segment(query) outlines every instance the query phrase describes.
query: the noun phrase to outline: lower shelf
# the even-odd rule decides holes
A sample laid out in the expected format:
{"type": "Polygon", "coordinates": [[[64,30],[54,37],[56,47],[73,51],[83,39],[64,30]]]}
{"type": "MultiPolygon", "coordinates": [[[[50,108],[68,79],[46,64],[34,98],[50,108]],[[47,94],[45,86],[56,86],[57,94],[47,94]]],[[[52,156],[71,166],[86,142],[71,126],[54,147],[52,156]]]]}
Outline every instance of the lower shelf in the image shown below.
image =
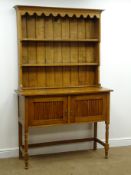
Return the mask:
{"type": "MultiPolygon", "coordinates": [[[[67,140],[64,140],[56,141],[41,143],[33,144],[29,144],[29,148],[43,147],[46,146],[44,147],[48,146],[59,145],[64,144],[68,144],[81,142],[94,141],[95,141],[95,138],[84,138],[82,139],[67,140]]],[[[24,145],[22,145],[22,148],[24,148],[24,145]]]]}
{"type": "MultiPolygon", "coordinates": [[[[97,138],[91,137],[89,138],[76,139],[70,140],[62,140],[49,142],[39,143],[33,144],[29,144],[28,147],[32,149],[33,148],[44,147],[58,145],[66,144],[70,144],[82,142],[88,142],[93,141],[98,143],[102,145],[103,146],[107,145],[104,143],[104,142],[97,138]]],[[[23,154],[24,154],[24,151],[25,147],[23,144],[20,148],[23,154]]]]}

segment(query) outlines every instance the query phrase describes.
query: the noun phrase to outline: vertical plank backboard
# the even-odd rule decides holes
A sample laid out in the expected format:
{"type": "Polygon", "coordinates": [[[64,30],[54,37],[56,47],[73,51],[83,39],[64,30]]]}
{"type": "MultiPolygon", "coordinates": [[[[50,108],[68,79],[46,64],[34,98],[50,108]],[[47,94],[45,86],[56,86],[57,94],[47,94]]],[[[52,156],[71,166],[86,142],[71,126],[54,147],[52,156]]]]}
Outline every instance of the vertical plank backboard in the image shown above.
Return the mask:
{"type": "Polygon", "coordinates": [[[22,80],[23,86],[23,87],[27,87],[28,89],[29,85],[29,76],[28,71],[29,73],[28,68],[28,67],[24,68],[23,69],[23,77],[22,75],[23,79],[23,82],[22,80]]]}
{"type": "MultiPolygon", "coordinates": [[[[53,38],[56,39],[61,40],[62,34],[62,30],[61,17],[54,17],[53,20],[53,38]]],[[[62,43],[60,42],[56,42],[58,43],[54,43],[54,64],[58,63],[62,63],[62,43]]],[[[55,67],[54,74],[54,79],[55,87],[62,87],[63,73],[62,67],[55,67]]]]}
{"type": "Polygon", "coordinates": [[[33,67],[29,67],[28,70],[29,71],[28,74],[28,79],[29,83],[28,81],[29,87],[35,88],[33,87],[37,87],[37,68],[33,67]]]}
{"type": "MultiPolygon", "coordinates": [[[[70,39],[72,40],[74,40],[72,39],[77,40],[78,35],[78,31],[77,24],[78,26],[77,22],[77,18],[75,17],[71,18],[70,19],[70,39]]],[[[72,43],[71,41],[70,46],[70,62],[73,63],[78,63],[78,43],[72,43]]],[[[78,67],[71,67],[71,86],[77,86],[78,84],[78,67]]]]}
{"type": "MultiPolygon", "coordinates": [[[[62,54],[63,64],[66,63],[70,63],[70,49],[69,42],[65,42],[67,43],[62,43],[62,54]]],[[[62,18],[62,39],[67,39],[68,41],[69,37],[69,33],[70,35],[69,28],[69,19],[66,15],[66,17],[62,18]]],[[[63,87],[69,87],[70,85],[70,67],[63,67],[63,87]]]]}
{"type": "MultiPolygon", "coordinates": [[[[28,51],[27,53],[28,49],[28,43],[22,43],[22,62],[23,64],[27,64],[28,62],[28,51]]],[[[27,16],[25,15],[23,16],[22,17],[22,38],[27,38],[27,16]]]]}
{"type": "MultiPolygon", "coordinates": [[[[39,39],[43,39],[44,37],[44,31],[45,27],[44,29],[45,25],[44,20],[44,16],[39,16],[41,17],[37,16],[36,19],[36,38],[39,39]]],[[[37,44],[37,63],[41,64],[45,63],[45,50],[44,43],[40,42],[38,43],[37,44]]]]}
{"type": "Polygon", "coordinates": [[[83,17],[79,17],[81,18],[78,18],[78,39],[85,39],[86,34],[85,36],[86,33],[85,24],[85,19],[83,17]]]}
{"type": "MultiPolygon", "coordinates": [[[[53,40],[53,17],[51,16],[47,17],[45,17],[45,39],[49,39],[53,40]]],[[[45,44],[45,52],[46,54],[45,59],[46,64],[52,64],[54,63],[53,56],[54,49],[53,48],[54,44],[52,42],[48,42],[46,43],[45,44]]],[[[46,67],[46,87],[54,87],[54,68],[52,67],[46,67]]]]}
{"type": "MultiPolygon", "coordinates": [[[[28,38],[32,38],[35,39],[36,37],[36,18],[33,14],[33,16],[27,16],[27,36],[28,38]]],[[[36,43],[33,43],[29,42],[28,51],[28,63],[32,63],[30,64],[36,63],[36,43]]]]}
{"type": "Polygon", "coordinates": [[[95,81],[96,71],[96,67],[87,67],[86,70],[86,83],[89,85],[95,85],[95,81]]]}
{"type": "Polygon", "coordinates": [[[37,86],[40,87],[45,87],[46,83],[46,70],[45,69],[47,68],[43,67],[41,67],[37,68],[37,72],[36,70],[37,76],[37,86]]]}
{"type": "Polygon", "coordinates": [[[21,15],[22,23],[22,38],[27,38],[27,17],[28,16],[24,15],[22,17],[21,15]]]}
{"type": "Polygon", "coordinates": [[[29,12],[23,13],[22,11],[21,22],[21,32],[22,39],[28,39],[28,42],[24,41],[21,42],[22,49],[21,56],[22,63],[20,64],[30,64],[29,67],[23,67],[26,65],[23,65],[22,69],[23,76],[22,80],[25,87],[36,87],[51,88],[70,87],[90,85],[95,85],[99,80],[99,65],[94,66],[80,65],[82,63],[99,63],[99,42],[90,42],[85,39],[100,39],[100,21],[99,16],[92,16],[88,15],[87,17],[83,15],[79,16],[75,15],[65,15],[44,13],[27,13],[29,12]],[[46,67],[45,64],[50,64],[46,67]],[[67,63],[69,65],[63,65],[67,63]],[[28,83],[24,82],[28,80],[28,83]],[[54,66],[56,64],[59,66],[54,66]]]}
{"type": "MultiPolygon", "coordinates": [[[[78,19],[78,39],[85,39],[85,19],[81,17],[78,19]]],[[[85,57],[85,43],[79,43],[79,48],[78,46],[79,50],[79,57],[78,55],[79,59],[79,63],[84,63],[86,62],[85,57]]],[[[83,67],[79,67],[79,85],[84,85],[86,84],[85,80],[87,79],[85,79],[86,73],[86,68],[84,65],[83,67]]]]}
{"type": "Polygon", "coordinates": [[[94,26],[95,27],[94,19],[88,18],[87,17],[85,21],[86,23],[86,37],[87,39],[91,38],[95,38],[96,37],[95,30],[94,26]]]}
{"type": "MultiPolygon", "coordinates": [[[[34,15],[32,16],[27,16],[27,37],[30,38],[36,38],[36,16],[34,15]]],[[[33,43],[29,42],[28,47],[28,63],[33,64],[37,63],[36,62],[36,43],[33,43]]],[[[31,67],[33,68],[28,68],[29,74],[28,72],[29,87],[36,87],[37,85],[37,76],[36,69],[38,68],[35,68],[31,67]]]]}
{"type": "MultiPolygon", "coordinates": [[[[45,30],[45,26],[44,17],[43,15],[41,16],[37,16],[36,19],[36,38],[39,39],[44,39],[45,30]]],[[[37,51],[36,60],[37,64],[45,64],[45,44],[41,42],[38,42],[37,45],[37,51]]],[[[37,86],[40,87],[45,87],[45,67],[37,67],[37,86]]]]}
{"type": "Polygon", "coordinates": [[[91,86],[93,86],[97,84],[97,77],[98,79],[97,74],[97,66],[92,67],[88,66],[86,68],[85,79],[86,85],[91,86]]]}
{"type": "Polygon", "coordinates": [[[95,46],[95,44],[91,43],[86,43],[86,47],[85,48],[86,52],[85,56],[86,58],[86,62],[89,63],[95,63],[96,61],[97,55],[95,55],[95,49],[96,51],[95,46]]]}

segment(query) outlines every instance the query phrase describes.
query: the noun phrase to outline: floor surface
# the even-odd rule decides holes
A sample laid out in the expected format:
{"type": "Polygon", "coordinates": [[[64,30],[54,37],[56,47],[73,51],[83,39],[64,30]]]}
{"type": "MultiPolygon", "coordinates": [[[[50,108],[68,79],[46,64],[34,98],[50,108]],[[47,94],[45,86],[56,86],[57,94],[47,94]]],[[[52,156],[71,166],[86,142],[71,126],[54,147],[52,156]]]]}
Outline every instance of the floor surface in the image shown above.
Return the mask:
{"type": "Polygon", "coordinates": [[[27,170],[24,169],[24,164],[23,160],[20,160],[17,158],[4,159],[0,159],[0,175],[131,175],[131,146],[127,147],[111,148],[110,150],[109,159],[104,159],[104,149],[100,149],[96,151],[91,150],[67,153],[56,154],[50,155],[34,156],[30,157],[29,165],[29,169],[27,170]]]}

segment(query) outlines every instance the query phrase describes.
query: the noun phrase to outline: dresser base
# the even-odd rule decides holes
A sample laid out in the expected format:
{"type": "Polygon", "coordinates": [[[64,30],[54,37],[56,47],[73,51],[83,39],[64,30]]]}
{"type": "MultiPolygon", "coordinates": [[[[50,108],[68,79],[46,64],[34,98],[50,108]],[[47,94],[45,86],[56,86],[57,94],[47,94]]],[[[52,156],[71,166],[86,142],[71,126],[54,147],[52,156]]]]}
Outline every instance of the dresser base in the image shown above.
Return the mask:
{"type": "Polygon", "coordinates": [[[109,145],[108,141],[109,129],[109,123],[107,122],[105,122],[106,127],[105,128],[105,142],[104,142],[97,138],[97,122],[94,122],[94,137],[78,139],[66,140],[55,141],[49,142],[39,143],[33,144],[29,144],[28,141],[28,134],[30,133],[26,132],[24,135],[24,143],[25,143],[23,146],[22,141],[22,136],[23,138],[22,133],[23,133],[22,130],[22,125],[19,121],[19,159],[24,158],[25,165],[25,169],[28,169],[29,165],[29,160],[28,162],[29,158],[28,151],[29,148],[33,149],[34,148],[51,146],[55,145],[68,144],[84,142],[88,142],[92,141],[94,142],[93,145],[93,150],[97,150],[97,143],[102,144],[100,145],[104,146],[105,152],[105,158],[108,159],[108,155],[109,145]]]}

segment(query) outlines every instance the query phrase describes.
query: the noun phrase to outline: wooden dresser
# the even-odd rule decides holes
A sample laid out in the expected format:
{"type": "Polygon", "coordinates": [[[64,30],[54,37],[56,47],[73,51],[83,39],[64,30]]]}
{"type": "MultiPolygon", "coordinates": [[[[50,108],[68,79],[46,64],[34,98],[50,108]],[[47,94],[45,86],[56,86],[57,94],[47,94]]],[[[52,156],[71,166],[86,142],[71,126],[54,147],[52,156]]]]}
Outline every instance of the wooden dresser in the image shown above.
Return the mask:
{"type": "Polygon", "coordinates": [[[18,106],[19,112],[18,116],[19,132],[19,158],[24,157],[26,170],[28,167],[28,148],[30,147],[45,146],[57,144],[89,141],[93,141],[94,145],[94,151],[97,147],[97,142],[104,146],[105,150],[105,156],[107,159],[109,146],[108,141],[109,117],[110,89],[101,88],[99,77],[100,59],[100,23],[102,10],[92,9],[55,8],[49,7],[21,6],[17,6],[15,7],[17,14],[18,37],[19,63],[18,65],[19,69],[19,87],[17,91],[18,97],[18,106]],[[83,123],[94,122],[94,133],[93,137],[89,138],[60,141],[56,141],[45,143],[28,144],[29,129],[33,127],[49,125],[64,124],[83,123]],[[105,129],[105,143],[97,138],[97,122],[101,121],[104,121],[106,126],[105,129]]]}

